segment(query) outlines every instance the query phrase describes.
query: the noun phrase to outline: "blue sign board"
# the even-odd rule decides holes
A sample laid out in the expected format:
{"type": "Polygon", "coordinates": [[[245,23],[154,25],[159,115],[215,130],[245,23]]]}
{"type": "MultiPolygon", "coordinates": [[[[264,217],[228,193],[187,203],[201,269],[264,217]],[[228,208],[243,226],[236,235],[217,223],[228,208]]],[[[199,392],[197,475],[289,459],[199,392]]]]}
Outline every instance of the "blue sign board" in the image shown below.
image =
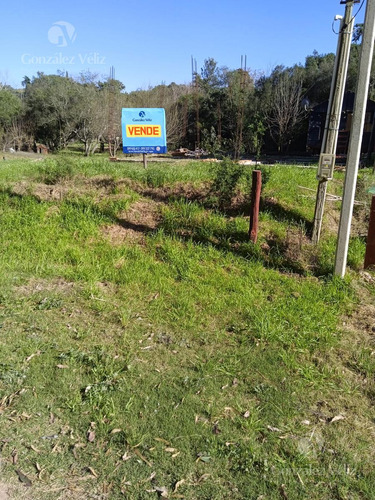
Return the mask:
{"type": "Polygon", "coordinates": [[[166,134],[166,129],[165,110],[162,108],[122,108],[122,125],[123,147],[123,152],[128,154],[131,153],[167,153],[166,134]]]}

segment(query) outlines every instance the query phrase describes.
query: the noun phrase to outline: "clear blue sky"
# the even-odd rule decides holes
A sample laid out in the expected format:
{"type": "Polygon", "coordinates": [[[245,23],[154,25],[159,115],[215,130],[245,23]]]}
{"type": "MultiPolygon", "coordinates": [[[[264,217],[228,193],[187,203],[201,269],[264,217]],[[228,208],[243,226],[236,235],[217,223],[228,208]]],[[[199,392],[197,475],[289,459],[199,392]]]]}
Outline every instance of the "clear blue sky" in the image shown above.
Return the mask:
{"type": "MultiPolygon", "coordinates": [[[[207,57],[214,57],[219,65],[234,69],[240,67],[242,55],[247,55],[247,67],[254,71],[269,73],[274,66],[280,64],[287,66],[304,62],[306,56],[316,50],[320,53],[336,52],[337,37],[332,30],[332,22],[335,15],[344,13],[344,7],[339,0],[324,0],[320,2],[293,0],[280,1],[274,0],[166,0],[162,1],[140,0],[105,1],[69,0],[58,2],[36,0],[18,5],[6,0],[2,6],[2,19],[0,33],[0,81],[19,88],[24,75],[31,77],[41,70],[48,74],[63,70],[75,76],[85,69],[108,77],[110,67],[115,66],[116,78],[124,83],[128,91],[164,83],[188,83],[191,78],[191,55],[195,57],[199,71],[207,57]]],[[[355,21],[363,22],[365,4],[355,21]]],[[[355,13],[360,4],[354,6],[355,13]]]]}

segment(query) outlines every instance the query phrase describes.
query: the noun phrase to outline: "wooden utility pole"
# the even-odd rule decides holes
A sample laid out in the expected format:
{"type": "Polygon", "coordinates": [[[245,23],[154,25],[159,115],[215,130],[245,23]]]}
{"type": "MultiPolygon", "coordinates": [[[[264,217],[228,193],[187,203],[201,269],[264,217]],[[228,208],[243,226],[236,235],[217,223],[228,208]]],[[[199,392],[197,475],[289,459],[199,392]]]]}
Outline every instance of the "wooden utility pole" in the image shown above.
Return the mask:
{"type": "Polygon", "coordinates": [[[191,60],[192,64],[192,82],[195,96],[196,114],[196,150],[200,150],[200,130],[199,113],[200,109],[199,96],[199,88],[197,68],[197,61],[192,56],[191,60]]]}
{"type": "Polygon", "coordinates": [[[114,123],[115,117],[115,88],[114,84],[115,74],[115,70],[113,66],[110,68],[109,85],[109,107],[108,114],[109,112],[108,125],[108,147],[110,159],[115,157],[115,127],[114,123]]]}
{"type": "Polygon", "coordinates": [[[245,54],[244,58],[245,64],[243,68],[243,56],[241,56],[240,84],[239,99],[237,117],[236,131],[235,144],[235,150],[234,155],[235,159],[239,159],[240,157],[242,147],[243,137],[244,109],[245,111],[245,89],[246,85],[247,61],[247,57],[245,54]]]}
{"type": "Polygon", "coordinates": [[[318,174],[318,178],[319,182],[318,186],[313,226],[312,239],[313,243],[318,243],[321,231],[328,180],[332,179],[335,162],[335,158],[340,120],[346,80],[352,36],[354,21],[352,14],[353,4],[358,2],[358,0],[341,0],[341,3],[345,3],[345,13],[344,17],[341,21],[337,50],[328,106],[324,133],[321,150],[318,174]]]}
{"type": "Polygon", "coordinates": [[[375,0],[367,0],[366,14],[365,18],[358,75],[356,88],[354,108],[345,178],[343,198],[340,219],[335,264],[335,275],[343,277],[345,274],[352,216],[361,149],[370,78],[374,50],[375,28],[375,0]]]}
{"type": "Polygon", "coordinates": [[[250,217],[249,236],[250,240],[255,244],[257,240],[258,230],[259,211],[262,180],[261,170],[253,170],[252,175],[252,182],[251,205],[250,217]]]}
{"type": "Polygon", "coordinates": [[[364,270],[371,266],[375,266],[375,197],[373,195],[372,200],[369,225],[364,263],[364,270]]]}

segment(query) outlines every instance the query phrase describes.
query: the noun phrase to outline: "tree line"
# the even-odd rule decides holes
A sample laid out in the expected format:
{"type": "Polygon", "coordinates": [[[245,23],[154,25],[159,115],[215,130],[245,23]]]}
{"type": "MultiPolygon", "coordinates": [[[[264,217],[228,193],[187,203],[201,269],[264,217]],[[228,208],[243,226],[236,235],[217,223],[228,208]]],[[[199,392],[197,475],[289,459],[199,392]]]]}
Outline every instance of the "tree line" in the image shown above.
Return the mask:
{"type": "MultiPolygon", "coordinates": [[[[109,78],[103,82],[91,73],[81,73],[77,79],[61,72],[51,76],[40,72],[31,78],[25,77],[20,90],[0,83],[0,145],[1,149],[32,150],[39,143],[45,144],[52,151],[63,149],[70,143],[79,141],[83,144],[85,155],[92,154],[109,143],[114,155],[121,144],[121,107],[162,107],[166,109],[167,121],[167,138],[169,150],[180,148],[196,149],[200,148],[214,155],[230,155],[237,158],[243,155],[259,156],[263,153],[305,153],[309,111],[315,105],[328,99],[335,58],[334,54],[320,54],[316,52],[306,57],[305,63],[288,67],[276,66],[269,75],[257,74],[247,69],[230,69],[220,65],[212,58],[206,59],[200,71],[195,73],[191,84],[162,84],[148,89],[126,92],[123,82],[109,78]]],[[[355,90],[359,53],[359,44],[353,43],[350,60],[347,84],[347,90],[355,90]]],[[[373,70],[370,87],[370,98],[375,97],[375,72],[373,70]]]]}

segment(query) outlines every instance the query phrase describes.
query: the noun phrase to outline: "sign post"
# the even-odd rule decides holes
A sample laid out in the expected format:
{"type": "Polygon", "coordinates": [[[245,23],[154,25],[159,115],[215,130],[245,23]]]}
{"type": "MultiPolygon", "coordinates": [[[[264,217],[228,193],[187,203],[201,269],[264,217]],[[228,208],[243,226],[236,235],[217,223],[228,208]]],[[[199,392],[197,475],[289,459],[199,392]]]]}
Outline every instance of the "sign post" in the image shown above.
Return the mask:
{"type": "Polygon", "coordinates": [[[250,240],[255,244],[257,240],[258,230],[258,225],[259,213],[260,199],[262,180],[262,175],[260,170],[253,170],[252,175],[252,183],[251,206],[249,234],[250,240]]]}
{"type": "Polygon", "coordinates": [[[151,153],[162,154],[167,153],[166,134],[166,129],[165,110],[162,108],[122,108],[122,115],[123,152],[126,154],[142,154],[144,167],[147,168],[147,159],[146,155],[151,153]]]}

